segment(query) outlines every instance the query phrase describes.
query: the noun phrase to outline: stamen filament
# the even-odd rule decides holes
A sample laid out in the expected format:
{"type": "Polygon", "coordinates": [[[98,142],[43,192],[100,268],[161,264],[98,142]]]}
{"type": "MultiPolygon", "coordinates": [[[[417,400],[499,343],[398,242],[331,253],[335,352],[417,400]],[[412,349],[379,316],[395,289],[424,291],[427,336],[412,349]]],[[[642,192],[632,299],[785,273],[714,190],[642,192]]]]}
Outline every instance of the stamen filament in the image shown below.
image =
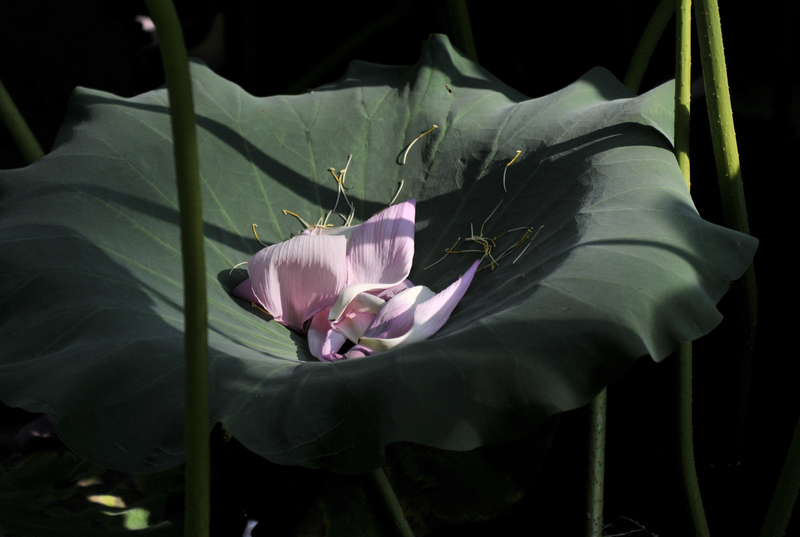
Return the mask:
{"type": "Polygon", "coordinates": [[[297,214],[291,211],[287,210],[283,209],[285,210],[282,210],[283,214],[292,216],[298,219],[305,227],[305,228],[309,228],[313,227],[304,220],[297,214]]]}
{"type": "Polygon", "coordinates": [[[253,223],[252,225],[252,229],[255,237],[258,242],[263,246],[268,246],[268,245],[262,242],[259,238],[256,231],[257,225],[258,224],[253,223]]]}
{"type": "Polygon", "coordinates": [[[505,192],[507,192],[506,185],[506,175],[508,167],[520,156],[521,152],[521,150],[517,150],[515,155],[506,165],[503,174],[503,188],[505,192]]]}
{"type": "Polygon", "coordinates": [[[434,124],[432,128],[426,131],[413,140],[407,147],[403,155],[402,164],[405,165],[406,161],[407,155],[411,147],[420,139],[432,131],[438,128],[438,125],[434,124]]]}

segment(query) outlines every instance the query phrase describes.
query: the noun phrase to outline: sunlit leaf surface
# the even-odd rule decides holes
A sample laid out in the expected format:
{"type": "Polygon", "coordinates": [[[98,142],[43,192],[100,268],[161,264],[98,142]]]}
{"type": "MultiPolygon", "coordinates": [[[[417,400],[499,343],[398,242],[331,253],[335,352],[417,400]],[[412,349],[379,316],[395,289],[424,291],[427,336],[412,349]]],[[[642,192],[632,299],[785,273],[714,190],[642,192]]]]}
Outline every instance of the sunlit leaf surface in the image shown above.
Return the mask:
{"type": "MultiPolygon", "coordinates": [[[[671,153],[673,85],[669,84],[635,98],[605,70],[595,68],[559,92],[530,100],[457,53],[443,37],[433,36],[414,66],[392,67],[354,62],[343,79],[300,96],[254,97],[202,66],[193,66],[205,215],[212,417],[250,449],[275,462],[358,472],[378,466],[385,444],[404,440],[458,451],[518,436],[554,413],[584,405],[640,355],[661,360],[680,343],[708,333],[721,319],[714,305],[752,258],[757,241],[700,219],[671,153]],[[434,338],[361,360],[320,364],[308,354],[306,341],[228,293],[245,278],[245,270],[228,271],[261,248],[251,232],[253,223],[265,244],[285,240],[303,228],[298,220],[281,212],[286,208],[313,225],[335,207],[338,174],[352,154],[345,184],[358,223],[388,205],[403,185],[397,200],[417,198],[416,254],[410,279],[440,292],[491,247],[483,268],[448,323],[434,338]]],[[[130,99],[78,88],[52,153],[32,166],[0,175],[0,396],[6,403],[57,417],[60,436],[80,455],[118,470],[155,471],[183,461],[183,317],[178,218],[166,91],[158,90],[130,99]]],[[[328,222],[340,225],[347,208],[342,199],[328,222]]]]}

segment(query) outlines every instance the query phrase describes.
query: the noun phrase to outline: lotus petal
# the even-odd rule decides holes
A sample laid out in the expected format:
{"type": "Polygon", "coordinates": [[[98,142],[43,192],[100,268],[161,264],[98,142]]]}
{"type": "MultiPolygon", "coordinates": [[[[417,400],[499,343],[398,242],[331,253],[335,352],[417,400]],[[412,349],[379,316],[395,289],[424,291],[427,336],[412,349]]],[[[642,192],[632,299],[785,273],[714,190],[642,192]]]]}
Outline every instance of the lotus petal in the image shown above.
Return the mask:
{"type": "Polygon", "coordinates": [[[329,306],[344,287],[347,279],[346,260],[346,238],[339,236],[323,236],[301,235],[263,249],[250,258],[247,266],[253,293],[258,301],[275,320],[302,333],[305,322],[321,310],[329,306]]]}

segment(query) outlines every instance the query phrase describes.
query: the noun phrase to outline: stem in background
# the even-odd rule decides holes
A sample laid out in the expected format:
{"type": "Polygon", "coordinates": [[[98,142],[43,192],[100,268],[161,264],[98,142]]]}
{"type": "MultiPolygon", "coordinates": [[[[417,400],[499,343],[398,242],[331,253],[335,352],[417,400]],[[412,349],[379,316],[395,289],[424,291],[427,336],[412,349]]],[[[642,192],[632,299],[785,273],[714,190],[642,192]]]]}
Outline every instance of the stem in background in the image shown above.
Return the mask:
{"type": "Polygon", "coordinates": [[[210,517],[210,464],[207,353],[207,311],[202,211],[195,118],[188,62],[182,31],[174,5],[171,0],[145,0],[152,19],[157,28],[169,97],[178,191],[184,284],[185,347],[186,410],[185,536],[204,537],[209,535],[210,517]]]}
{"type": "Polygon", "coordinates": [[[689,152],[690,140],[690,111],[691,89],[691,0],[678,0],[677,4],[676,35],[676,75],[675,114],[675,138],[674,142],[676,158],[687,185],[687,189],[691,189],[689,152]]]}
{"type": "MultiPolygon", "coordinates": [[[[749,234],[749,227],[731,105],[717,0],[696,0],[695,7],[707,104],[725,225],[738,231],[749,234]]],[[[735,429],[731,446],[733,451],[738,451],[743,440],[750,388],[753,352],[757,319],[757,294],[754,267],[751,262],[741,281],[735,282],[731,290],[734,303],[741,313],[737,320],[742,324],[736,329],[741,335],[741,353],[738,357],[738,396],[735,405],[735,429]]]]}
{"type": "Polygon", "coordinates": [[[681,475],[685,498],[694,530],[694,534],[701,537],[708,537],[710,534],[702,502],[696,470],[693,443],[692,392],[692,342],[685,342],[679,352],[678,361],[678,434],[681,475]]]}
{"type": "MultiPolygon", "coordinates": [[[[678,357],[677,387],[679,459],[684,496],[696,536],[708,536],[709,532],[696,471],[693,442],[692,387],[692,342],[685,342],[681,347],[678,357]]],[[[675,136],[675,151],[677,160],[689,190],[691,184],[689,152],[691,81],[691,0],[677,0],[676,38],[675,136]]]]}
{"type": "Polygon", "coordinates": [[[789,520],[800,489],[800,417],[798,417],[787,456],[782,469],[774,494],[767,513],[765,522],[760,533],[760,537],[781,537],[785,535],[789,520]]]}
{"type": "Polygon", "coordinates": [[[745,200],[743,191],[738,149],[735,135],[718,6],[716,0],[698,0],[695,4],[695,11],[700,37],[699,42],[706,95],[716,164],[726,226],[748,234],[749,230],[745,200]]]}
{"type": "Polygon", "coordinates": [[[636,48],[633,55],[623,82],[626,87],[634,93],[638,93],[645,72],[654,51],[667,25],[675,12],[675,0],[661,0],[650,19],[636,48]]]}
{"type": "Polygon", "coordinates": [[[385,509],[394,528],[396,534],[400,537],[414,537],[409,524],[404,515],[398,500],[382,468],[379,468],[372,471],[369,475],[379,496],[384,504],[385,509]]]}
{"type": "Polygon", "coordinates": [[[41,147],[1,81],[0,82],[0,119],[11,135],[27,163],[31,164],[45,155],[41,147]]]}
{"type": "Polygon", "coordinates": [[[588,517],[586,531],[586,537],[601,537],[603,532],[604,480],[605,446],[606,426],[607,390],[605,387],[590,405],[589,458],[587,477],[587,511],[588,517]]]}
{"type": "Polygon", "coordinates": [[[468,8],[465,0],[447,0],[447,8],[449,15],[453,45],[475,63],[479,63],[470,21],[468,8]]]}

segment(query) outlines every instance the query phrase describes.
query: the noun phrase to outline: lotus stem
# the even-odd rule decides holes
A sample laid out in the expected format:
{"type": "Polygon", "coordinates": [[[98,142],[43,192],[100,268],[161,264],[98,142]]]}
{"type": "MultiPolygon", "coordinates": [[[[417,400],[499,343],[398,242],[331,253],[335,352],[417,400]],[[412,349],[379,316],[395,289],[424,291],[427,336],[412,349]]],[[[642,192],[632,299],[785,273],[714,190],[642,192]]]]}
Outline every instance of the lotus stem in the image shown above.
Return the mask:
{"type": "Polygon", "coordinates": [[[180,218],[184,285],[186,411],[186,480],[185,535],[193,537],[208,537],[210,529],[210,464],[207,353],[207,311],[202,210],[194,107],[187,55],[180,23],[172,0],[146,0],[146,4],[158,33],[169,99],[177,181],[180,218]]]}
{"type": "Polygon", "coordinates": [[[675,152],[679,167],[684,177],[687,189],[691,190],[689,149],[690,143],[690,111],[691,89],[691,0],[678,0],[678,10],[676,22],[676,83],[675,106],[675,152]]]}
{"type": "MultiPolygon", "coordinates": [[[[749,227],[729,91],[718,4],[716,0],[698,0],[695,5],[707,105],[725,225],[738,231],[749,234],[749,227]]],[[[742,324],[736,329],[741,335],[741,352],[738,363],[738,392],[735,404],[735,430],[733,435],[732,450],[738,450],[742,440],[747,412],[757,317],[757,293],[754,267],[752,263],[747,269],[741,282],[736,282],[731,291],[734,303],[741,312],[737,320],[742,324]]]]}
{"type": "Polygon", "coordinates": [[[656,46],[664,32],[675,11],[675,0],[661,0],[650,19],[634,52],[626,74],[623,83],[633,93],[638,93],[645,72],[656,46]]]}
{"type": "MultiPolygon", "coordinates": [[[[684,496],[696,536],[709,536],[709,531],[702,500],[696,469],[693,441],[693,429],[692,342],[687,342],[682,345],[678,354],[678,371],[677,375],[679,460],[684,496]]],[[[675,152],[678,163],[687,185],[687,190],[691,187],[689,150],[691,81],[691,0],[678,0],[677,6],[676,35],[676,78],[675,101],[675,152]]]]}
{"type": "Polygon", "coordinates": [[[771,502],[767,513],[765,522],[760,533],[760,537],[781,537],[785,534],[794,505],[800,491],[800,415],[797,420],[788,453],[785,461],[771,502]]]}
{"type": "Polygon", "coordinates": [[[590,405],[589,458],[587,477],[587,518],[586,537],[602,537],[603,523],[604,489],[604,476],[607,394],[607,388],[605,387],[590,405]]]}
{"type": "Polygon", "coordinates": [[[384,505],[386,511],[394,528],[396,535],[400,537],[414,537],[413,533],[390,483],[381,467],[372,471],[369,475],[384,505]]]}
{"type": "Polygon", "coordinates": [[[26,162],[30,164],[44,156],[44,152],[24,118],[21,114],[1,81],[0,82],[0,119],[10,133],[26,162]]]}
{"type": "Polygon", "coordinates": [[[706,537],[710,535],[700,492],[695,463],[693,440],[692,400],[692,342],[682,344],[678,357],[678,434],[681,475],[685,498],[694,530],[694,534],[700,537],[706,537]]]}
{"type": "Polygon", "coordinates": [[[471,25],[467,3],[465,0],[447,0],[447,8],[449,15],[453,45],[466,55],[470,59],[476,63],[479,63],[471,25]]]}

